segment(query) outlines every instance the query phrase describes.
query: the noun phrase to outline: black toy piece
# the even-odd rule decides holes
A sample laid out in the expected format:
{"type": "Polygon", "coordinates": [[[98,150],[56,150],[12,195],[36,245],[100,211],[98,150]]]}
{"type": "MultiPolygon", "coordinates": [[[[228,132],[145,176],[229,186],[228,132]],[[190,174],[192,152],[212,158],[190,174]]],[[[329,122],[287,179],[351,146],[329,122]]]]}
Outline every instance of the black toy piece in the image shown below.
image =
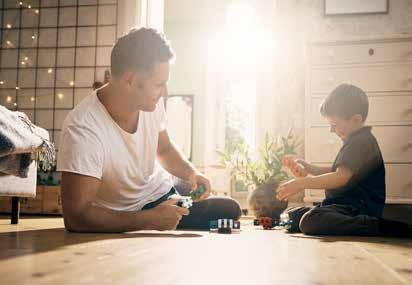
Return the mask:
{"type": "Polygon", "coordinates": [[[225,228],[218,228],[218,233],[225,234],[230,234],[232,233],[232,229],[229,227],[225,228]]]}

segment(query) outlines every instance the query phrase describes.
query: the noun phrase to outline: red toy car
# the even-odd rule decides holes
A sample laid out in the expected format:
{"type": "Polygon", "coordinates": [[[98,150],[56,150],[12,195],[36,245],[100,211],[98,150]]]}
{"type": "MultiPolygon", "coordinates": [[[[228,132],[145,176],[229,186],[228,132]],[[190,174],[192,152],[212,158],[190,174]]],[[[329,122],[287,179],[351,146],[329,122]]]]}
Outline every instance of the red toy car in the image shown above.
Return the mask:
{"type": "Polygon", "coordinates": [[[259,219],[259,223],[263,228],[263,229],[267,230],[271,229],[277,225],[278,224],[277,221],[269,217],[260,217],[259,219]]]}

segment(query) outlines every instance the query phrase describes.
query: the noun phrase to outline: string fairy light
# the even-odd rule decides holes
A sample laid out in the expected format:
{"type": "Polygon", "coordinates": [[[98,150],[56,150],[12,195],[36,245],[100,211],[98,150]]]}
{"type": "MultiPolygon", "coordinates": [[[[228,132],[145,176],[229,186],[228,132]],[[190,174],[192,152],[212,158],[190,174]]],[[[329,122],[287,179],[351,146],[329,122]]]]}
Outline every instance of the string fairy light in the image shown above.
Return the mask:
{"type": "MultiPolygon", "coordinates": [[[[26,1],[22,1],[16,0],[16,4],[20,5],[21,8],[26,8],[30,9],[30,13],[31,12],[38,15],[40,14],[40,9],[31,5],[31,3],[27,3],[26,1]]],[[[30,63],[30,58],[29,56],[25,56],[20,59],[21,66],[27,67],[30,63]]],[[[12,104],[14,101],[13,105],[17,108],[18,103],[14,102],[15,101],[12,96],[8,96],[6,99],[8,103],[12,104]]],[[[13,48],[14,48],[14,45],[12,41],[6,38],[6,47],[13,48]]],[[[64,100],[65,96],[63,92],[58,92],[56,95],[59,100],[64,100]]],[[[6,26],[7,29],[13,29],[15,25],[14,23],[7,23],[6,26]]],[[[37,34],[33,34],[32,33],[31,38],[33,41],[37,41],[37,34]]],[[[47,71],[48,74],[52,74],[54,73],[54,69],[52,68],[48,68],[47,71]]],[[[75,82],[73,80],[68,82],[71,87],[75,86],[75,82]]],[[[34,103],[36,100],[35,96],[31,96],[29,100],[34,103]]],[[[4,80],[0,80],[0,87],[2,87],[6,84],[4,80]]],[[[20,86],[15,86],[15,90],[20,90],[20,86]]]]}
{"type": "MultiPolygon", "coordinates": [[[[29,3],[25,3],[22,1],[16,1],[20,7],[27,7],[28,9],[32,9],[32,5],[29,3]]],[[[26,66],[29,62],[30,58],[26,55],[21,62],[21,66],[26,66]]],[[[10,40],[6,38],[6,47],[12,48],[15,46],[14,45],[11,40],[10,40]]],[[[11,96],[7,96],[6,98],[6,102],[11,104],[13,101],[13,97],[11,96]]],[[[13,27],[13,23],[8,23],[4,26],[8,29],[12,29],[13,27]]],[[[5,84],[5,80],[0,80],[0,85],[2,88],[5,84]]],[[[39,9],[33,9],[32,11],[36,14],[40,13],[39,9]]],[[[34,41],[37,37],[34,33],[33,35],[32,33],[31,38],[34,41]]],[[[35,97],[31,96],[33,97],[30,97],[30,101],[33,102],[35,101],[35,97]]],[[[49,74],[53,73],[53,69],[49,68],[48,71],[49,74]]],[[[64,95],[59,93],[58,96],[62,100],[64,95]]],[[[18,105],[17,102],[14,102],[13,105],[16,109],[18,105]]],[[[15,90],[20,90],[20,86],[15,86],[15,90]]]]}

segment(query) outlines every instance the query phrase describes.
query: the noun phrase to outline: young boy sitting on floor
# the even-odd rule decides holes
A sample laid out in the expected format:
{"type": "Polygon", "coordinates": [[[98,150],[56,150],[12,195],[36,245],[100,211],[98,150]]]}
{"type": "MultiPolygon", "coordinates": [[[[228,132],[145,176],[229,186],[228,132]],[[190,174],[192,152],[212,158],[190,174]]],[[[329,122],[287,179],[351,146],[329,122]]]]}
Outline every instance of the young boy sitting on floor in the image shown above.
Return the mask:
{"type": "Polygon", "coordinates": [[[385,202],[385,170],[384,163],[378,143],[371,131],[371,127],[365,126],[369,105],[367,96],[359,87],[343,83],[330,93],[323,102],[320,109],[321,115],[327,119],[330,125],[330,131],[336,134],[343,140],[343,144],[332,166],[326,167],[315,166],[303,160],[286,157],[283,162],[292,172],[297,177],[281,185],[277,191],[277,199],[286,201],[290,196],[306,189],[325,189],[326,197],[319,206],[294,208],[289,211],[289,216],[292,217],[296,226],[292,228],[305,234],[320,235],[382,235],[411,236],[411,230],[406,224],[381,219],[385,202]]]}

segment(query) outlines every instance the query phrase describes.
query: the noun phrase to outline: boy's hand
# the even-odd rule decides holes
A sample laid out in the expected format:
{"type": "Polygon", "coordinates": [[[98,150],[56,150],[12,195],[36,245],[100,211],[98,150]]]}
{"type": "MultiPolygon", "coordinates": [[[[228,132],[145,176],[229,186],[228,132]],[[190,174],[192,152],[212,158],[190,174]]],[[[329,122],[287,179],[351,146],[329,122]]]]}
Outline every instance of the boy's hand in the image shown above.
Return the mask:
{"type": "Polygon", "coordinates": [[[276,198],[279,200],[288,200],[289,197],[304,190],[304,188],[302,184],[299,179],[293,179],[289,181],[281,184],[277,190],[277,194],[276,198]]]}
{"type": "Polygon", "coordinates": [[[304,166],[301,164],[297,162],[295,162],[295,165],[291,168],[290,169],[292,173],[295,177],[305,177],[309,174],[308,173],[304,166]]]}
{"type": "Polygon", "coordinates": [[[291,155],[285,155],[282,160],[282,162],[283,166],[284,166],[288,168],[290,168],[295,162],[295,158],[296,160],[295,156],[291,155]]]}
{"type": "Polygon", "coordinates": [[[302,160],[298,159],[295,159],[295,157],[290,155],[286,155],[283,159],[282,161],[283,165],[289,169],[295,177],[306,177],[308,174],[308,172],[305,167],[306,162],[302,160]]]}

